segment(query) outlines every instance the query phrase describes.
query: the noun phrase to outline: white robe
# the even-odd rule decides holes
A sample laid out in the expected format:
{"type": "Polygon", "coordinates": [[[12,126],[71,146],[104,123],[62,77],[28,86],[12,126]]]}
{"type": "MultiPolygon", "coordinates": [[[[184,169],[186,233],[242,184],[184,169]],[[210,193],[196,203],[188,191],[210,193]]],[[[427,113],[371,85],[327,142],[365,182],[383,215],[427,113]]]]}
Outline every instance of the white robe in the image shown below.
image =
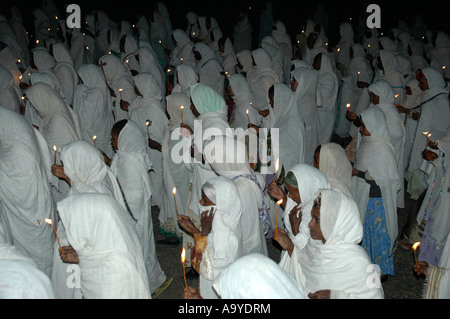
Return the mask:
{"type": "Polygon", "coordinates": [[[201,54],[201,59],[198,63],[197,68],[197,72],[199,76],[199,82],[207,85],[217,91],[220,96],[223,96],[224,92],[224,76],[220,73],[224,70],[221,65],[214,55],[214,52],[206,44],[202,43],[196,43],[194,46],[194,50],[196,50],[201,54]]]}

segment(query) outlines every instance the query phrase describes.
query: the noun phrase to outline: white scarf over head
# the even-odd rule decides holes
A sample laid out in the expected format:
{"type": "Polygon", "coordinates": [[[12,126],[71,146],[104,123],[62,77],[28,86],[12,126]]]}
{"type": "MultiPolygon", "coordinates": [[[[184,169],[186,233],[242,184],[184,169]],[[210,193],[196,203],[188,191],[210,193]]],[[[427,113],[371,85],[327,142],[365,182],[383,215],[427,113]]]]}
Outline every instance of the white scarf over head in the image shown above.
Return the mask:
{"type": "Polygon", "coordinates": [[[250,122],[257,125],[261,124],[261,116],[259,115],[257,110],[250,106],[250,103],[254,104],[255,107],[259,107],[257,106],[255,97],[249,86],[248,82],[245,77],[241,74],[233,74],[228,77],[230,86],[233,92],[232,98],[234,102],[234,107],[232,120],[233,128],[241,128],[246,130],[248,126],[248,120],[246,114],[248,108],[248,117],[250,118],[250,122]]]}
{"type": "Polygon", "coordinates": [[[190,86],[195,84],[198,83],[198,76],[192,66],[188,64],[181,64],[177,66],[176,73],[178,82],[173,89],[172,92],[181,92],[187,95],[188,96],[190,96],[190,86]]]}
{"type": "Polygon", "coordinates": [[[339,144],[333,143],[327,143],[321,145],[320,153],[319,166],[320,171],[324,173],[329,181],[331,185],[331,187],[340,191],[349,196],[351,196],[351,186],[352,170],[352,166],[343,148],[339,144]]]}
{"type": "MultiPolygon", "coordinates": [[[[371,135],[369,136],[363,136],[357,149],[354,167],[363,172],[368,171],[370,175],[381,189],[387,229],[391,240],[391,252],[398,234],[397,211],[397,194],[401,187],[395,156],[395,151],[390,141],[390,135],[385,116],[382,110],[377,107],[371,107],[361,113],[361,118],[365,126],[371,135]]],[[[352,178],[352,195],[358,205],[362,220],[364,221],[366,214],[370,185],[363,179],[356,176],[352,178]]]]}
{"type": "Polygon", "coordinates": [[[359,244],[363,236],[363,228],[356,203],[351,198],[336,190],[320,190],[320,227],[326,242],[310,240],[308,244],[299,254],[299,259],[302,275],[301,285],[304,289],[306,294],[322,290],[331,290],[331,298],[357,298],[364,299],[383,298],[384,296],[378,273],[373,274],[370,269],[371,262],[365,250],[359,244]]]}
{"type": "Polygon", "coordinates": [[[108,195],[100,194],[75,194],[63,200],[58,203],[58,211],[67,232],[68,239],[72,247],[77,251],[81,270],[81,290],[85,299],[107,299],[111,298],[130,299],[151,299],[141,248],[137,234],[125,217],[127,213],[117,202],[108,195]]]}
{"type": "Polygon", "coordinates": [[[241,216],[243,212],[240,198],[238,190],[234,183],[229,179],[223,176],[219,176],[207,180],[214,187],[216,196],[215,209],[211,232],[209,234],[207,240],[207,245],[203,253],[202,261],[200,267],[200,287],[201,293],[204,298],[214,298],[215,293],[212,287],[213,282],[225,268],[240,257],[242,253],[242,239],[241,216]]]}

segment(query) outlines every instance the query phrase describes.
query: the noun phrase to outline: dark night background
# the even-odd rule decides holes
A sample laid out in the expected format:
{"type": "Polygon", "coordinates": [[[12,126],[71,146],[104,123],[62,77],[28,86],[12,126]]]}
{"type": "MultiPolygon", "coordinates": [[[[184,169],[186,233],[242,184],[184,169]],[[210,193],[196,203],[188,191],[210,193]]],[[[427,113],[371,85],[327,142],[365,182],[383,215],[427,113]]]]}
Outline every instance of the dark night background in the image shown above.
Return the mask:
{"type": "MultiPolygon", "coordinates": [[[[274,20],[280,19],[284,22],[291,37],[300,32],[305,19],[313,16],[319,2],[325,2],[329,20],[329,28],[328,35],[331,46],[339,41],[339,24],[353,18],[354,27],[360,15],[370,3],[378,4],[381,8],[381,19],[382,23],[380,32],[386,32],[391,28],[398,26],[398,20],[401,19],[409,24],[413,22],[415,12],[420,14],[428,28],[434,31],[445,31],[449,33],[450,26],[448,6],[445,1],[429,0],[420,2],[403,0],[395,1],[373,0],[339,0],[335,1],[325,0],[321,1],[287,0],[272,0],[274,20]]],[[[253,27],[253,36],[257,37],[259,26],[259,15],[265,1],[261,0],[243,0],[239,1],[233,0],[189,0],[183,1],[179,0],[163,1],[169,11],[173,27],[185,29],[185,14],[189,11],[194,11],[199,15],[215,17],[225,35],[230,35],[236,22],[236,16],[238,8],[245,8],[253,27]]],[[[93,10],[101,10],[107,13],[109,17],[115,21],[127,20],[134,24],[140,14],[148,15],[158,1],[143,1],[131,0],[123,1],[93,0],[89,1],[85,0],[53,0],[62,15],[65,11],[65,5],[72,3],[80,4],[82,14],[89,13],[93,10]]],[[[8,4],[12,3],[19,6],[24,16],[24,23],[28,30],[34,31],[31,12],[33,8],[41,6],[42,1],[25,0],[21,1],[3,0],[0,6],[0,12],[8,17],[8,4]]]]}

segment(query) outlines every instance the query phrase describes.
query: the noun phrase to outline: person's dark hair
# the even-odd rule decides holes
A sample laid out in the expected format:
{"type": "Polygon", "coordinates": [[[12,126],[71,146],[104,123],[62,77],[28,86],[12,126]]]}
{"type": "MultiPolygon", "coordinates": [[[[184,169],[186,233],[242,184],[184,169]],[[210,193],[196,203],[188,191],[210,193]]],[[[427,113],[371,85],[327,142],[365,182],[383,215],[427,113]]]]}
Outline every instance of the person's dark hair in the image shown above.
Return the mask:
{"type": "Polygon", "coordinates": [[[115,123],[112,128],[111,133],[115,135],[119,136],[121,131],[125,126],[128,122],[128,120],[124,119],[125,120],[121,120],[115,123]]]}
{"type": "Polygon", "coordinates": [[[315,150],[315,152],[316,152],[320,153],[321,149],[321,146],[323,145],[318,145],[315,150]]]}
{"type": "Polygon", "coordinates": [[[227,38],[227,36],[222,36],[218,41],[218,46],[225,45],[225,42],[227,38]]]}

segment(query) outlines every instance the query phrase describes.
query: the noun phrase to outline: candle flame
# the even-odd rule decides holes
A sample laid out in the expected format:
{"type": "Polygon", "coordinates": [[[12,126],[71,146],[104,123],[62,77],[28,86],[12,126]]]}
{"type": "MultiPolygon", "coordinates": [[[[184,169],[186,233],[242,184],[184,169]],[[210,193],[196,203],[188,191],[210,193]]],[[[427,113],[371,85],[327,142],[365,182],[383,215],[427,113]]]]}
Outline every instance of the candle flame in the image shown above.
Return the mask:
{"type": "Polygon", "coordinates": [[[340,52],[341,48],[339,48],[338,47],[337,52],[340,52]]]}
{"type": "Polygon", "coordinates": [[[372,45],[368,44],[368,48],[372,47],[370,46],[372,45]]]}
{"type": "Polygon", "coordinates": [[[184,109],[184,106],[182,105],[181,104],[180,109],[184,109]]]}
{"type": "Polygon", "coordinates": [[[146,126],[149,126],[150,124],[150,120],[147,120],[146,122],[146,126]]]}
{"type": "Polygon", "coordinates": [[[181,262],[184,263],[185,261],[186,253],[185,248],[182,249],[181,258],[181,262]]]}
{"type": "Polygon", "coordinates": [[[48,224],[52,225],[53,223],[52,219],[47,218],[43,220],[48,224]]]}
{"type": "Polygon", "coordinates": [[[53,147],[54,152],[55,151],[56,153],[57,148],[55,144],[53,147]]]}
{"type": "Polygon", "coordinates": [[[399,96],[399,94],[397,94],[396,93],[395,98],[398,98],[399,96]]]}
{"type": "Polygon", "coordinates": [[[278,172],[279,166],[279,158],[277,158],[275,165],[275,171],[278,172]]]}
{"type": "MultiPolygon", "coordinates": [[[[17,59],[19,60],[16,62],[21,63],[21,59],[17,59]]],[[[443,68],[445,68],[444,66],[443,68]]]]}
{"type": "Polygon", "coordinates": [[[361,72],[359,71],[357,72],[358,76],[361,72]]]}
{"type": "Polygon", "coordinates": [[[249,113],[249,109],[247,109],[246,112],[247,116],[249,113]]]}
{"type": "Polygon", "coordinates": [[[20,77],[19,75],[19,79],[22,80],[23,76],[22,74],[20,77]]]}
{"type": "Polygon", "coordinates": [[[423,131],[422,134],[426,136],[426,134],[427,136],[429,132],[427,131],[423,131]]]}
{"type": "Polygon", "coordinates": [[[419,245],[420,246],[421,243],[420,242],[416,242],[412,247],[415,251],[419,245]]]}
{"type": "Polygon", "coordinates": [[[281,205],[283,203],[283,199],[281,199],[275,203],[278,205],[281,205]]]}
{"type": "Polygon", "coordinates": [[[432,135],[430,132],[428,135],[428,137],[429,139],[432,135]]]}
{"type": "Polygon", "coordinates": [[[348,109],[349,109],[351,105],[349,102],[346,106],[347,108],[348,109]]]}
{"type": "Polygon", "coordinates": [[[443,66],[442,69],[445,70],[446,68],[446,66],[443,66]]]}
{"type": "Polygon", "coordinates": [[[95,134],[93,137],[93,140],[96,140],[97,136],[95,134]]]}
{"type": "Polygon", "coordinates": [[[177,191],[176,187],[174,187],[172,193],[173,191],[173,193],[175,196],[177,191]]]}
{"type": "Polygon", "coordinates": [[[168,73],[172,71],[171,70],[170,68],[168,69],[167,70],[168,73]]]}
{"type": "Polygon", "coordinates": [[[119,88],[119,92],[122,92],[124,90],[121,88],[119,88]]]}
{"type": "Polygon", "coordinates": [[[129,62],[128,58],[126,61],[127,65],[129,62]]]}

